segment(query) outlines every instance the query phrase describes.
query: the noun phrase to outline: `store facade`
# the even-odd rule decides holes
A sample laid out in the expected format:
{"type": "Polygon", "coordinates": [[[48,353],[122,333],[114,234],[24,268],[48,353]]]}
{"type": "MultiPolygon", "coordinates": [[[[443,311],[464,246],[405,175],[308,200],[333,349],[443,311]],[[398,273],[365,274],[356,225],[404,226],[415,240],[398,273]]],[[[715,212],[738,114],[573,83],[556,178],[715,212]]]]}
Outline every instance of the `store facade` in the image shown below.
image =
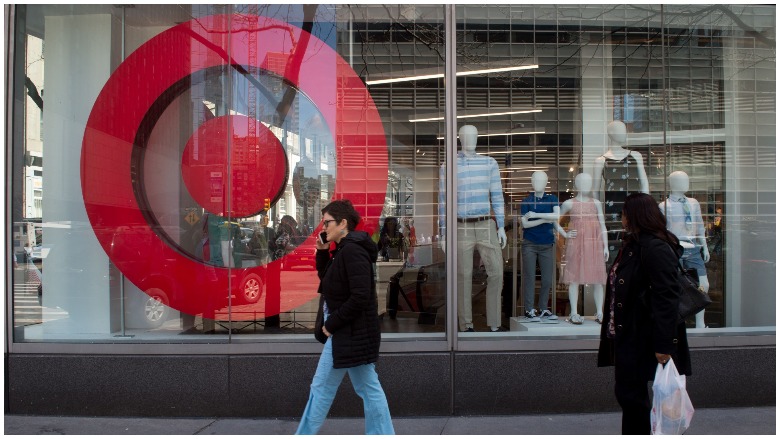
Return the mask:
{"type": "MultiPolygon", "coordinates": [[[[6,408],[15,414],[202,416],[299,416],[321,348],[311,334],[318,301],[313,240],[322,228],[320,209],[333,199],[351,199],[380,249],[376,278],[383,337],[379,371],[394,416],[615,411],[610,369],[595,368],[602,295],[597,285],[567,281],[567,246],[575,245],[561,233],[552,234],[549,265],[528,269],[531,235],[523,232],[524,202],[537,184],[566,211],[577,194],[601,203],[610,261],[619,246],[619,192],[645,191],[654,196],[671,223],[679,219],[694,251],[701,257],[712,306],[688,323],[694,371],[688,386],[695,407],[770,405],[775,404],[776,264],[776,7],[723,5],[28,5],[6,6],[6,408]],[[474,176],[460,171],[460,150],[474,148],[496,190],[482,194],[468,186],[474,176]],[[493,225],[492,232],[467,247],[465,216],[493,225]],[[677,216],[671,204],[681,192],[696,207],[677,216]],[[557,318],[532,321],[525,313],[547,307],[557,318]]],[[[332,415],[359,416],[362,406],[345,383],[332,415]]],[[[572,230],[572,213],[555,220],[563,231],[572,230]]]]}

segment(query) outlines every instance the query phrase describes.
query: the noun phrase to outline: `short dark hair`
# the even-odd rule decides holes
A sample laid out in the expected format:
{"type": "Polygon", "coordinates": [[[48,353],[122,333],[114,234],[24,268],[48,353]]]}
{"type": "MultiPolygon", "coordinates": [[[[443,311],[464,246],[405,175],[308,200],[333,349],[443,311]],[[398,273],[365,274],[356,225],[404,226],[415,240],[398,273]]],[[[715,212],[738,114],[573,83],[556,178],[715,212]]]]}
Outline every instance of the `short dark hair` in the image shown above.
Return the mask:
{"type": "Polygon", "coordinates": [[[678,240],[674,235],[667,231],[666,224],[666,220],[659,207],[657,202],[651,195],[643,193],[631,193],[625,199],[622,214],[626,219],[628,232],[635,233],[644,232],[652,234],[664,240],[673,244],[677,244],[678,240]]]}
{"type": "Polygon", "coordinates": [[[355,209],[350,200],[346,199],[341,200],[335,200],[330,203],[321,210],[322,214],[329,213],[336,221],[338,223],[345,219],[347,220],[347,229],[350,231],[356,230],[355,229],[361,220],[360,214],[355,209]]]}

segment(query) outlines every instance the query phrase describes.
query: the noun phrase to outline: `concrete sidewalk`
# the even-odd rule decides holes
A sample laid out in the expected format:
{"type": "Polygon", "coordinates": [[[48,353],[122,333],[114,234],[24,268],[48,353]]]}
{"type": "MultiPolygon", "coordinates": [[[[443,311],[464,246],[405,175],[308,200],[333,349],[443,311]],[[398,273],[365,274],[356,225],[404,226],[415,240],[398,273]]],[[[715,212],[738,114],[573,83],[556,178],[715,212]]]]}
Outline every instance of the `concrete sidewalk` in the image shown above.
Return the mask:
{"type": "MultiPolygon", "coordinates": [[[[4,415],[4,435],[67,434],[135,434],[140,435],[167,434],[190,435],[195,434],[218,435],[289,435],[294,433],[298,423],[298,419],[206,418],[93,417],[66,417],[44,416],[4,415]]],[[[478,417],[440,417],[396,418],[392,420],[397,434],[410,435],[597,435],[620,434],[621,413],[593,413],[589,414],[562,414],[478,417]]],[[[687,435],[776,435],[776,407],[697,409],[687,435]]],[[[326,435],[362,435],[364,431],[363,418],[328,418],[320,433],[326,435]]]]}

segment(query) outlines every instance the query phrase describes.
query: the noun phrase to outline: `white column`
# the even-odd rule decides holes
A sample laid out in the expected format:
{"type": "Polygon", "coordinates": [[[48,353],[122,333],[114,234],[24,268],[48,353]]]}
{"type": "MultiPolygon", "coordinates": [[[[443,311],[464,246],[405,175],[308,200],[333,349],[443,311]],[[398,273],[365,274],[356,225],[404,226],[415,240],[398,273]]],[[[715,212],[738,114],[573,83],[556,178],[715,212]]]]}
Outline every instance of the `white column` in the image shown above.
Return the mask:
{"type": "Polygon", "coordinates": [[[724,52],[725,160],[725,214],[724,231],[725,275],[724,302],[726,326],[776,326],[776,273],[775,260],[764,262],[766,252],[760,245],[766,230],[752,230],[755,224],[765,223],[768,231],[776,228],[776,214],[765,214],[761,209],[759,194],[776,191],[776,170],[762,161],[758,154],[758,148],[776,148],[775,134],[776,124],[766,120],[768,116],[774,120],[774,113],[757,110],[757,99],[761,99],[761,94],[770,92],[773,101],[775,90],[739,90],[739,81],[750,81],[759,76],[775,78],[776,72],[773,51],[759,48],[748,50],[738,46],[738,42],[732,39],[724,39],[724,52]],[[751,199],[743,199],[743,195],[752,194],[751,199]],[[746,67],[747,62],[754,64],[746,67]],[[757,62],[763,56],[767,57],[757,62]]]}
{"type": "Polygon", "coordinates": [[[43,149],[47,186],[43,201],[44,245],[51,249],[43,264],[44,280],[43,306],[48,307],[59,307],[68,312],[69,317],[42,325],[44,333],[61,335],[76,338],[87,338],[110,332],[109,259],[98,243],[87,218],[82,196],[80,176],[80,155],[85,126],[94,101],[110,74],[118,52],[112,45],[112,17],[108,15],[80,15],[76,16],[49,16],[45,20],[44,141],[43,149]],[[49,227],[55,225],[70,227],[49,227]]]}

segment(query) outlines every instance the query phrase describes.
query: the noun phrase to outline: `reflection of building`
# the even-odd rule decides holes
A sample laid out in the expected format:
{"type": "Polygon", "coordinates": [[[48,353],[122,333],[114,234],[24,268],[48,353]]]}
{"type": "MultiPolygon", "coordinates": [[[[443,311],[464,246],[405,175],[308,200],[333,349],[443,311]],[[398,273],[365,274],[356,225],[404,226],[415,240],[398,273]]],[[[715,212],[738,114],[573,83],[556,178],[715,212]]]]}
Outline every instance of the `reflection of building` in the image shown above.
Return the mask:
{"type": "Polygon", "coordinates": [[[43,47],[43,40],[31,35],[27,39],[27,50],[26,54],[27,70],[26,74],[28,80],[25,85],[27,92],[25,115],[26,124],[25,135],[25,176],[24,180],[25,190],[24,202],[25,206],[24,213],[26,218],[42,218],[43,182],[43,97],[43,76],[44,70],[43,47]]]}

